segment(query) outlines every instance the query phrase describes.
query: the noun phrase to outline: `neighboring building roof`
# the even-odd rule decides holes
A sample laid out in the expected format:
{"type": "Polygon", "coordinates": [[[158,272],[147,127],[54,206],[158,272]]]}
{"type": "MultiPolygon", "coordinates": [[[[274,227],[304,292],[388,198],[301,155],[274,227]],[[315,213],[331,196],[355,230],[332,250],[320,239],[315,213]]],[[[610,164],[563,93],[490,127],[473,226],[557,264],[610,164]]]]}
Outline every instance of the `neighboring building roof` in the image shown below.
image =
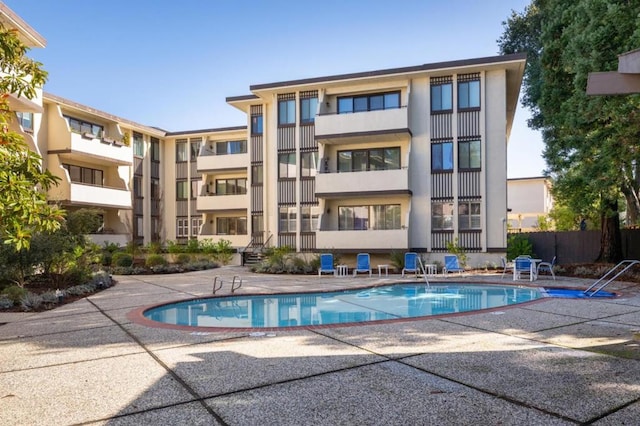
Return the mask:
{"type": "Polygon", "coordinates": [[[35,47],[44,48],[46,45],[46,39],[38,33],[19,16],[8,7],[4,3],[0,2],[0,21],[6,28],[17,29],[20,40],[29,47],[35,47]]]}
{"type": "Polygon", "coordinates": [[[241,131],[239,130],[246,131],[248,126],[233,126],[231,127],[215,128],[195,130],[180,131],[174,132],[167,132],[166,135],[168,137],[194,134],[211,133],[215,133],[235,131],[241,131]]]}
{"type": "Polygon", "coordinates": [[[595,72],[589,73],[586,91],[587,95],[610,95],[633,94],[640,93],[640,49],[636,49],[622,54],[618,56],[618,71],[606,72],[595,72]]]}

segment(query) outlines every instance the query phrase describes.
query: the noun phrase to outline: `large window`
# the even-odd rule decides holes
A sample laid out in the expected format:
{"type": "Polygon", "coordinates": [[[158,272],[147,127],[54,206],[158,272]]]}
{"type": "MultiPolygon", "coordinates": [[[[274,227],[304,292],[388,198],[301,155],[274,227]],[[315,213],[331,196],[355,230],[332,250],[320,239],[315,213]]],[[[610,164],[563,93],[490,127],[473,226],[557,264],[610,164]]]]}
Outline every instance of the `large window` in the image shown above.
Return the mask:
{"type": "Polygon", "coordinates": [[[452,83],[446,83],[442,84],[436,84],[431,86],[431,112],[439,112],[452,111],[452,83]]]}
{"type": "Polygon", "coordinates": [[[190,144],[190,161],[194,163],[197,159],[200,148],[201,142],[199,141],[191,141],[190,144]]]}
{"type": "Polygon", "coordinates": [[[278,104],[278,121],[279,125],[290,125],[295,124],[296,115],[295,106],[295,99],[289,100],[280,100],[278,104]]]}
{"type": "Polygon", "coordinates": [[[176,184],[176,199],[179,200],[186,200],[189,196],[188,192],[189,188],[188,181],[184,180],[182,181],[177,181],[176,184]]]}
{"type": "Polygon", "coordinates": [[[200,229],[202,225],[203,221],[202,216],[197,216],[199,217],[192,217],[191,220],[191,227],[192,225],[191,234],[192,236],[196,236],[200,234],[200,229]]]}
{"type": "Polygon", "coordinates": [[[219,217],[216,221],[217,235],[247,235],[247,221],[246,217],[219,217]]]}
{"type": "Polygon", "coordinates": [[[200,179],[192,179],[191,181],[190,196],[191,200],[196,199],[199,192],[199,188],[202,182],[200,179]]]}
{"type": "Polygon", "coordinates": [[[296,226],[297,214],[296,207],[279,207],[279,233],[292,233],[296,232],[296,226]]]}
{"type": "Polygon", "coordinates": [[[181,141],[183,142],[177,142],[176,145],[176,162],[186,162],[187,160],[187,145],[186,141],[181,141]]]}
{"type": "Polygon", "coordinates": [[[400,108],[400,92],[392,92],[388,93],[382,93],[352,96],[338,97],[338,114],[371,111],[379,110],[400,108]]]}
{"type": "Polygon", "coordinates": [[[459,159],[459,169],[481,169],[481,145],[479,140],[475,140],[473,141],[462,141],[458,143],[458,147],[459,151],[458,155],[459,159]]]}
{"type": "Polygon", "coordinates": [[[317,102],[318,102],[317,98],[304,98],[300,100],[300,112],[301,116],[300,119],[301,124],[307,124],[314,123],[315,116],[317,108],[317,102]]]}
{"type": "Polygon", "coordinates": [[[453,142],[443,142],[441,143],[432,143],[431,148],[431,168],[433,172],[444,171],[449,171],[453,170],[453,142]]]}
{"type": "Polygon", "coordinates": [[[314,151],[315,152],[307,152],[301,153],[301,177],[312,177],[316,176],[317,172],[316,164],[318,156],[318,153],[314,151]]]}
{"type": "Polygon", "coordinates": [[[285,153],[278,155],[279,169],[279,178],[296,178],[296,153],[285,153]]]}
{"type": "Polygon", "coordinates": [[[251,134],[254,135],[259,135],[263,134],[263,116],[261,115],[256,115],[251,117],[251,134]]]}
{"type": "Polygon", "coordinates": [[[301,206],[301,232],[311,232],[315,231],[318,227],[318,221],[320,210],[319,206],[301,206]]]}
{"type": "Polygon", "coordinates": [[[471,109],[480,107],[480,81],[476,80],[472,81],[458,82],[458,109],[471,109]]]}
{"type": "Polygon", "coordinates": [[[88,185],[103,186],[103,170],[89,168],[66,164],[63,164],[63,166],[69,173],[70,178],[71,182],[86,184],[88,185]]]}
{"type": "Polygon", "coordinates": [[[233,178],[231,179],[216,179],[216,195],[228,195],[247,194],[246,184],[247,186],[247,178],[233,178]]]}
{"type": "Polygon", "coordinates": [[[432,230],[453,230],[453,226],[454,206],[452,202],[437,202],[432,204],[432,230]]]}
{"type": "Polygon", "coordinates": [[[400,147],[392,148],[377,148],[358,150],[338,151],[338,172],[366,171],[383,170],[400,169],[400,147]]]}
{"type": "Polygon", "coordinates": [[[253,234],[262,233],[264,230],[264,224],[263,215],[252,215],[251,220],[252,228],[252,232],[253,234]]]}
{"type": "Polygon", "coordinates": [[[261,165],[255,165],[251,166],[251,181],[252,185],[262,185],[263,183],[263,166],[261,165]]]}
{"type": "Polygon", "coordinates": [[[366,229],[380,230],[401,229],[400,214],[401,210],[399,205],[392,205],[351,206],[341,206],[338,208],[339,218],[339,230],[368,230],[366,229]]]}
{"type": "Polygon", "coordinates": [[[226,155],[243,153],[247,153],[247,144],[245,140],[239,140],[237,141],[226,141],[216,142],[216,155],[226,155]]]}
{"type": "Polygon", "coordinates": [[[71,131],[83,134],[92,134],[94,137],[99,138],[103,136],[104,127],[101,125],[83,120],[65,115],[64,117],[68,122],[71,131]]]}
{"type": "Polygon", "coordinates": [[[460,230],[481,229],[480,214],[480,202],[459,202],[458,209],[458,222],[460,230]]]}
{"type": "Polygon", "coordinates": [[[134,132],[133,143],[133,153],[135,156],[142,157],[144,154],[144,142],[141,134],[137,133],[134,132]]]}
{"type": "Polygon", "coordinates": [[[33,131],[34,129],[33,116],[34,118],[33,113],[29,112],[16,112],[18,123],[22,126],[23,130],[28,131],[33,131]]]}
{"type": "MultiPolygon", "coordinates": [[[[152,137],[151,140],[150,147],[151,161],[158,162],[160,161],[160,144],[158,139],[152,137]]],[[[134,135],[134,139],[136,135],[136,133],[135,132],[134,135]]],[[[142,138],[142,134],[138,137],[142,138]]]]}

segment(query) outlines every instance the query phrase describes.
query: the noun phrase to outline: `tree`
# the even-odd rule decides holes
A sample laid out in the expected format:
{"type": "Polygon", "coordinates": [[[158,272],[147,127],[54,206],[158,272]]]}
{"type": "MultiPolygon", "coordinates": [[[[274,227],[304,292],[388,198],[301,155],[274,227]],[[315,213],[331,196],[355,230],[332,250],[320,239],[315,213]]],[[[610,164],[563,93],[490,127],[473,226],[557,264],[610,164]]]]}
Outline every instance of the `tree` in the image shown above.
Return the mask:
{"type": "Polygon", "coordinates": [[[28,248],[31,237],[38,232],[50,232],[59,229],[63,216],[63,211],[56,206],[47,203],[46,192],[51,186],[57,185],[58,179],[48,171],[42,169],[42,158],[35,152],[31,151],[20,134],[10,130],[10,122],[16,115],[10,110],[8,100],[9,95],[22,96],[32,100],[36,95],[36,90],[44,84],[47,76],[41,64],[26,57],[27,48],[19,39],[15,30],[8,30],[0,25],[0,69],[4,72],[0,78],[0,165],[0,236],[5,244],[13,245],[17,250],[28,248]]]}
{"type": "Polygon", "coordinates": [[[511,53],[516,49],[528,51],[529,61],[525,74],[523,104],[531,110],[533,116],[528,125],[541,131],[545,145],[544,157],[548,167],[546,174],[552,178],[554,198],[581,217],[588,217],[595,208],[600,217],[601,239],[600,260],[614,262],[620,260],[622,251],[619,227],[618,201],[623,194],[626,198],[629,217],[637,217],[639,190],[637,168],[640,163],[638,140],[640,133],[640,97],[592,97],[585,95],[588,72],[616,70],[618,64],[617,55],[639,46],[640,3],[618,0],[579,0],[572,2],[557,0],[533,0],[522,14],[513,13],[504,25],[506,30],[498,41],[502,53],[511,53]]]}

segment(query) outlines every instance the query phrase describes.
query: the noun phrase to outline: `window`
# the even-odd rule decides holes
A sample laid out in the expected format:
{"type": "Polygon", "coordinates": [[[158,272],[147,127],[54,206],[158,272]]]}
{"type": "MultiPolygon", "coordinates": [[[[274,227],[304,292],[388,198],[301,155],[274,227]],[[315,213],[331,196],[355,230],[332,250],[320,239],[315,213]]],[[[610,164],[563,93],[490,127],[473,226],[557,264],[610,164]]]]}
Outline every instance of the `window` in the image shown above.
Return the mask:
{"type": "Polygon", "coordinates": [[[246,217],[220,217],[216,219],[217,235],[247,235],[247,221],[246,217]]]}
{"type": "Polygon", "coordinates": [[[379,110],[392,109],[400,108],[400,92],[391,92],[387,93],[340,97],[338,99],[338,114],[379,110]]]}
{"type": "Polygon", "coordinates": [[[265,230],[264,229],[263,215],[252,215],[252,220],[251,218],[252,224],[252,234],[261,233],[265,230]]]}
{"type": "Polygon", "coordinates": [[[251,166],[251,181],[252,185],[262,185],[263,183],[263,166],[261,165],[255,165],[251,166]]]}
{"type": "Polygon", "coordinates": [[[400,147],[392,148],[377,148],[361,150],[338,151],[338,172],[366,171],[383,170],[400,169],[400,147]]]}
{"type": "Polygon", "coordinates": [[[202,225],[203,221],[202,217],[200,216],[198,217],[192,217],[191,220],[191,225],[192,229],[191,230],[191,234],[192,236],[196,236],[200,234],[200,229],[202,225]]]}
{"type": "Polygon", "coordinates": [[[458,82],[458,109],[465,109],[480,108],[480,81],[476,80],[472,81],[458,82]]]}
{"type": "Polygon", "coordinates": [[[99,186],[103,186],[103,170],[89,168],[66,164],[63,164],[63,167],[68,171],[71,182],[99,186]]]}
{"type": "Polygon", "coordinates": [[[144,156],[144,142],[142,138],[142,135],[138,133],[134,133],[133,144],[133,154],[136,156],[140,157],[144,156]]]}
{"type": "Polygon", "coordinates": [[[228,195],[245,194],[247,193],[246,188],[247,178],[237,178],[233,179],[216,179],[216,195],[228,195]]]}
{"type": "Polygon", "coordinates": [[[103,136],[104,127],[101,125],[65,115],[66,116],[62,116],[67,120],[70,130],[77,133],[86,134],[92,134],[95,138],[99,138],[103,136]]]}
{"type": "Polygon", "coordinates": [[[150,182],[150,198],[153,200],[159,200],[160,196],[160,183],[158,179],[151,179],[150,182]]]}
{"type": "Polygon", "coordinates": [[[34,129],[33,125],[34,127],[33,118],[34,118],[33,113],[29,112],[16,112],[18,123],[22,126],[23,130],[28,131],[33,131],[34,129]]]}
{"type": "Polygon", "coordinates": [[[245,140],[241,140],[239,141],[228,141],[216,142],[216,155],[226,155],[243,153],[247,153],[247,145],[245,140]]]}
{"type": "Polygon", "coordinates": [[[184,142],[177,142],[176,145],[176,162],[186,162],[187,160],[187,145],[186,141],[182,141],[184,142]]]}
{"type": "Polygon", "coordinates": [[[254,135],[262,135],[263,133],[263,116],[261,115],[256,115],[251,117],[251,134],[254,135]]]}
{"type": "Polygon", "coordinates": [[[315,231],[318,227],[318,219],[320,211],[319,206],[301,206],[301,232],[311,232],[315,231]]]}
{"type": "Polygon", "coordinates": [[[458,143],[459,151],[458,155],[459,159],[459,169],[481,169],[481,145],[479,140],[474,141],[462,141],[458,143]]]}
{"type": "Polygon", "coordinates": [[[138,198],[142,198],[142,178],[135,175],[133,181],[134,197],[138,198]]]}
{"type": "Polygon", "coordinates": [[[433,172],[442,171],[449,171],[453,170],[453,142],[444,142],[442,143],[432,143],[431,148],[431,168],[433,172]]]}
{"type": "Polygon", "coordinates": [[[314,151],[315,152],[307,152],[301,153],[301,177],[312,177],[316,176],[317,172],[316,165],[318,153],[314,151]]]}
{"type": "Polygon", "coordinates": [[[479,229],[481,228],[480,215],[480,202],[460,202],[458,206],[458,224],[460,230],[479,229]]]}
{"type": "Polygon", "coordinates": [[[315,123],[314,122],[317,109],[317,102],[318,102],[317,98],[305,98],[300,100],[300,115],[301,113],[300,122],[303,124],[315,123]]]}
{"type": "Polygon", "coordinates": [[[188,185],[188,181],[185,180],[181,181],[177,181],[176,184],[176,200],[187,200],[189,194],[188,193],[189,186],[188,185]]]}
{"type": "Polygon", "coordinates": [[[296,233],[296,226],[297,214],[296,207],[279,207],[279,233],[296,233]]]}
{"type": "Polygon", "coordinates": [[[442,84],[436,84],[431,86],[431,112],[452,111],[452,83],[446,83],[442,84]]]}
{"type": "Polygon", "coordinates": [[[295,100],[291,99],[292,100],[280,100],[278,104],[278,124],[282,126],[283,125],[290,125],[295,124],[296,115],[295,106],[295,100]]]}
{"type": "Polygon", "coordinates": [[[453,230],[453,203],[449,202],[441,203],[432,203],[432,230],[453,230]]]}
{"type": "Polygon", "coordinates": [[[339,206],[339,230],[364,230],[371,229],[376,230],[401,229],[400,215],[401,211],[399,203],[392,205],[351,206],[339,206]]]}
{"type": "Polygon", "coordinates": [[[199,192],[199,188],[201,181],[200,179],[193,179],[195,180],[191,180],[191,189],[190,198],[192,199],[196,199],[199,192]]]}
{"type": "Polygon", "coordinates": [[[279,178],[296,178],[296,153],[285,153],[278,155],[279,169],[279,178]]]}
{"type": "MultiPolygon", "coordinates": [[[[158,162],[160,161],[160,153],[159,140],[156,138],[154,138],[152,136],[150,145],[151,161],[158,162]]],[[[136,135],[134,131],[134,139],[136,135]]],[[[140,138],[142,138],[142,135],[140,135],[140,138]]]]}
{"type": "Polygon", "coordinates": [[[188,237],[189,225],[189,219],[187,218],[177,218],[176,223],[176,235],[179,239],[180,238],[188,237]]]}
{"type": "Polygon", "coordinates": [[[143,217],[139,216],[136,216],[136,236],[139,237],[144,237],[143,217]]]}
{"type": "Polygon", "coordinates": [[[201,142],[199,141],[191,141],[190,144],[190,161],[193,162],[197,160],[198,155],[200,148],[201,142]]]}

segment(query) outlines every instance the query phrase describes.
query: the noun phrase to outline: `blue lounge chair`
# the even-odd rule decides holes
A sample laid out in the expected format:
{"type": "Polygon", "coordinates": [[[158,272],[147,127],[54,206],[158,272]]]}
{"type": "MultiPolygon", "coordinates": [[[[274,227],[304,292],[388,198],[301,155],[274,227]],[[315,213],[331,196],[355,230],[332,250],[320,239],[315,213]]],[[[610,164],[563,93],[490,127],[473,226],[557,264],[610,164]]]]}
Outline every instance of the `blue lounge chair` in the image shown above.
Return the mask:
{"type": "Polygon", "coordinates": [[[324,273],[331,273],[336,275],[336,270],[334,267],[334,260],[332,254],[328,253],[329,254],[320,254],[320,266],[318,270],[318,275],[320,276],[324,273]]]}
{"type": "Polygon", "coordinates": [[[514,261],[514,281],[520,279],[524,276],[527,275],[532,282],[535,278],[535,271],[532,265],[532,261],[530,257],[517,257],[514,261]]]}
{"type": "Polygon", "coordinates": [[[537,275],[539,275],[540,271],[545,271],[550,272],[553,278],[554,281],[555,279],[554,268],[556,261],[556,256],[554,256],[551,262],[542,262],[538,264],[537,269],[537,275]]]}
{"type": "Polygon", "coordinates": [[[356,276],[358,272],[368,272],[370,277],[371,277],[372,272],[370,264],[370,255],[367,253],[358,253],[356,261],[356,266],[353,272],[353,275],[356,276]]]}
{"type": "Polygon", "coordinates": [[[465,269],[460,266],[458,258],[456,255],[444,255],[444,261],[443,274],[446,275],[451,272],[457,272],[461,274],[465,269]]]}
{"type": "Polygon", "coordinates": [[[404,267],[402,270],[402,277],[404,277],[406,272],[415,273],[417,278],[418,272],[418,254],[414,252],[407,252],[404,256],[404,267]]]}

